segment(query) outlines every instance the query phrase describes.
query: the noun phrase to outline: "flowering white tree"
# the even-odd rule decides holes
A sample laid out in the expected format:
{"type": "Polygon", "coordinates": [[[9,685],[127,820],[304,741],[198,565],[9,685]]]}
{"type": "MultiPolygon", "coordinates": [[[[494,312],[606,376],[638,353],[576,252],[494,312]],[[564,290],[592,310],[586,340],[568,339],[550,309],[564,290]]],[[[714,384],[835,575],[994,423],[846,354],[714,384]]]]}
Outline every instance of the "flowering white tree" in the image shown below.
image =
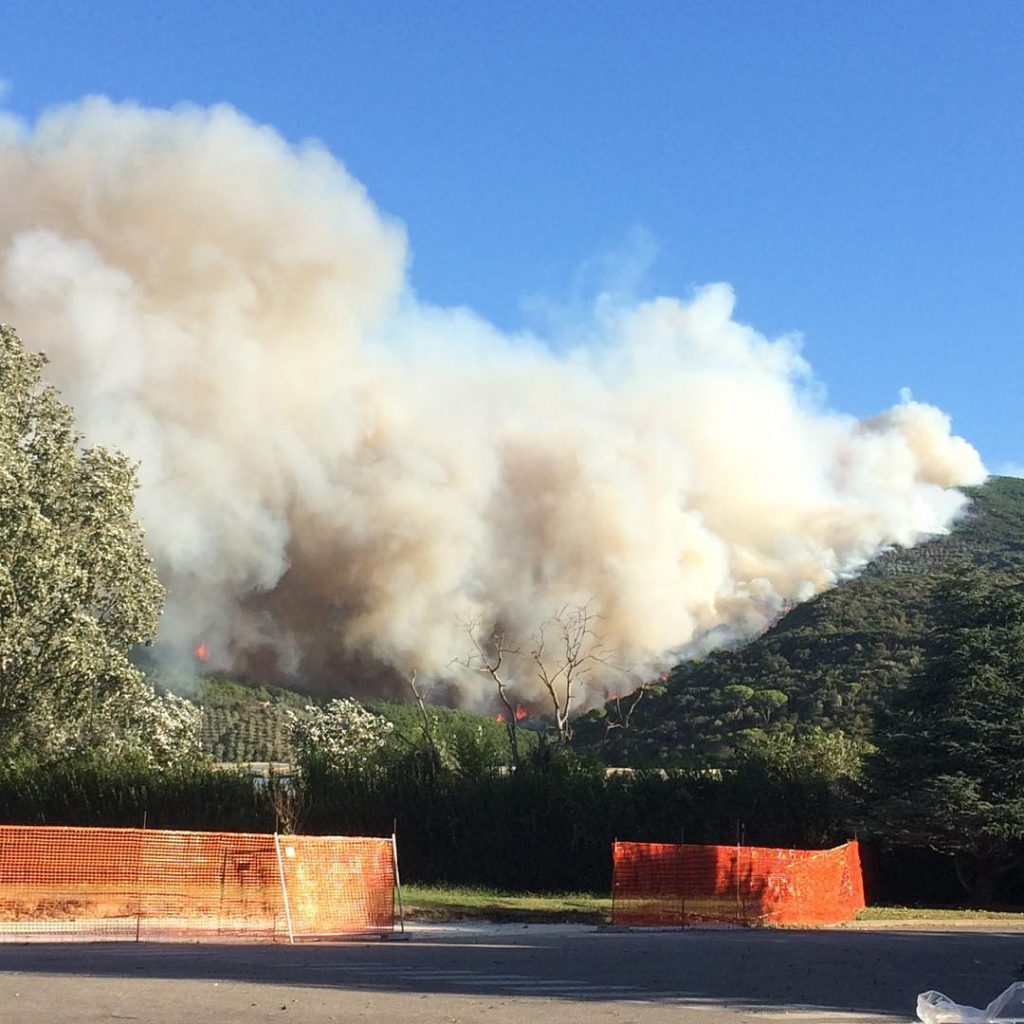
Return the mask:
{"type": "Polygon", "coordinates": [[[344,768],[362,768],[383,750],[394,730],[393,722],[371,712],[352,698],[339,698],[330,700],[324,707],[310,705],[305,708],[306,715],[302,718],[290,711],[293,722],[293,740],[303,761],[320,756],[333,766],[344,768]]]}
{"type": "Polygon", "coordinates": [[[0,752],[47,751],[102,746],[137,749],[158,764],[195,750],[199,710],[179,699],[158,696],[128,657],[133,647],[153,640],[165,594],[143,545],[142,530],[134,518],[135,468],[124,455],[100,447],[82,448],[71,410],[43,380],[44,356],[27,353],[12,328],[0,324],[0,752]]]}

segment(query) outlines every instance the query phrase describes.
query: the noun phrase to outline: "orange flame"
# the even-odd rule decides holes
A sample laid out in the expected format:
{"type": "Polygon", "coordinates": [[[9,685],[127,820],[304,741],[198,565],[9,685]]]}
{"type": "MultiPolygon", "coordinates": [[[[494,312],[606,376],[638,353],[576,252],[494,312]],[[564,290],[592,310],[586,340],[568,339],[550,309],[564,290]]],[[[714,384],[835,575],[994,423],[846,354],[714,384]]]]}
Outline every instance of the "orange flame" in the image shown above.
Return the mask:
{"type": "Polygon", "coordinates": [[[521,721],[529,717],[529,713],[527,709],[521,705],[517,705],[515,709],[515,717],[516,721],[521,721]]]}
{"type": "Polygon", "coordinates": [[[499,713],[495,715],[493,720],[497,722],[504,723],[507,721],[504,713],[499,713]]]}
{"type": "Polygon", "coordinates": [[[201,641],[194,650],[194,655],[197,660],[204,662],[208,661],[209,657],[209,651],[205,641],[201,641]]]}

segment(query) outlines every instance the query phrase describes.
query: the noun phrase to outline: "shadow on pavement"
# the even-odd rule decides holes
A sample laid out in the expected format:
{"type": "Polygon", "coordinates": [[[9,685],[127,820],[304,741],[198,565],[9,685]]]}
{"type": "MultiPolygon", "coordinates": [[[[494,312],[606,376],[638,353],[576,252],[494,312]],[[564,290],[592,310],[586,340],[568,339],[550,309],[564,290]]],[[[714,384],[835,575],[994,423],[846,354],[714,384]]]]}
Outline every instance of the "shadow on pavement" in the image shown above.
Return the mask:
{"type": "Polygon", "coordinates": [[[209,980],[371,992],[561,998],[583,1001],[629,1000],[783,1010],[798,1007],[912,1019],[917,993],[936,987],[963,1004],[984,1005],[1017,977],[1024,957],[1024,935],[1013,933],[753,930],[613,933],[532,925],[518,929],[412,928],[407,942],[366,941],[295,946],[87,943],[0,945],[0,971],[19,976],[78,976],[95,978],[209,980]]]}

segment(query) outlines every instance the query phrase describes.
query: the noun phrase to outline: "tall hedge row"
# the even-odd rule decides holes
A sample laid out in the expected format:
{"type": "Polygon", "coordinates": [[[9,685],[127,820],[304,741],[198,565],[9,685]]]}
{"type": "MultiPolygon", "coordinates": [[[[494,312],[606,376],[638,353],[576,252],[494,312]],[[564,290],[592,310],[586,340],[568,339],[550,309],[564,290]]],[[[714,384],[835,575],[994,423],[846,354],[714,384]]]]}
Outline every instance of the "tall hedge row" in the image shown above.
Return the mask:
{"type": "Polygon", "coordinates": [[[812,846],[840,839],[845,835],[831,811],[831,795],[791,783],[780,788],[741,771],[728,776],[659,774],[611,775],[570,762],[530,768],[519,773],[460,774],[436,768],[422,755],[370,772],[343,772],[313,765],[293,784],[255,785],[244,773],[216,770],[204,763],[156,772],[140,762],[85,759],[46,763],[25,761],[0,765],[0,822],[43,823],[269,832],[278,824],[314,834],[387,835],[397,829],[403,877],[415,881],[483,885],[515,890],[608,892],[610,884],[610,843],[615,839],[735,843],[738,834],[746,843],[812,846]]]}

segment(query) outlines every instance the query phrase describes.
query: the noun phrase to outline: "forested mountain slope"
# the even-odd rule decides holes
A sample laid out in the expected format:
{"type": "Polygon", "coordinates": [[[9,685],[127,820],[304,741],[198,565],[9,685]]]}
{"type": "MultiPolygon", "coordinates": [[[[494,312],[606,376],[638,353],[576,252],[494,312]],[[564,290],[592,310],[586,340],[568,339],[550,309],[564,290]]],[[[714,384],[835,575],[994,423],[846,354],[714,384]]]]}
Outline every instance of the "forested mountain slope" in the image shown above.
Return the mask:
{"type": "Polygon", "coordinates": [[[665,686],[643,696],[624,724],[624,713],[633,701],[625,699],[589,714],[576,725],[576,745],[593,750],[611,765],[713,765],[725,763],[739,749],[765,733],[839,728],[852,738],[868,738],[882,693],[906,681],[925,647],[934,610],[933,591],[940,574],[958,563],[971,562],[1024,578],[1024,479],[997,477],[971,492],[971,510],[948,537],[881,555],[859,576],[795,608],[749,645],[676,666],[665,686]]]}

